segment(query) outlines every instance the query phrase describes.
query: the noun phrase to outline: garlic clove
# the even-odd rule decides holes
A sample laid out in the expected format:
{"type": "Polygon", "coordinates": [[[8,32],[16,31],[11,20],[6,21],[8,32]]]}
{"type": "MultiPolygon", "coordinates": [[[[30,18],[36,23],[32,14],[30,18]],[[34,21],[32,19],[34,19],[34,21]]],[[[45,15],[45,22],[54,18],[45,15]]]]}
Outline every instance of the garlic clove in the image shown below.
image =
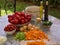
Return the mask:
{"type": "Polygon", "coordinates": [[[38,22],[41,22],[41,19],[40,18],[36,18],[37,23],[38,22]]]}

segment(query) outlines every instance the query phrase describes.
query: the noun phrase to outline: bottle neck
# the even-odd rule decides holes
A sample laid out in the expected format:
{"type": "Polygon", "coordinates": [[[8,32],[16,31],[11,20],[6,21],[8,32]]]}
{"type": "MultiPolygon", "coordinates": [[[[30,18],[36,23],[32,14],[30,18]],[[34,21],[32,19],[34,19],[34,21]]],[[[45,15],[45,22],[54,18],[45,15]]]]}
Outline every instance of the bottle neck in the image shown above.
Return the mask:
{"type": "Polygon", "coordinates": [[[48,1],[46,1],[46,5],[48,5],[48,1]]]}
{"type": "Polygon", "coordinates": [[[43,1],[40,1],[40,5],[43,5],[43,1]]]}

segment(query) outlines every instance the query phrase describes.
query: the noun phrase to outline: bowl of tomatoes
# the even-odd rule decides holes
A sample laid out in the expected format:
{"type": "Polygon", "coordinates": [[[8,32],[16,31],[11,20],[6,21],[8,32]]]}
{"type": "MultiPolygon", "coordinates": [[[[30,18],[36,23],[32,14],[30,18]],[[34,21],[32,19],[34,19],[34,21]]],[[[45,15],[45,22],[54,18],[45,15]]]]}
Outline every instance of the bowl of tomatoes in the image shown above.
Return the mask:
{"type": "Polygon", "coordinates": [[[7,35],[11,35],[15,33],[17,28],[16,26],[12,24],[7,24],[9,25],[5,26],[4,30],[7,35]]]}
{"type": "Polygon", "coordinates": [[[30,22],[31,20],[31,14],[29,14],[22,12],[15,12],[14,14],[10,15],[8,15],[8,22],[10,22],[10,23],[15,25],[18,26],[22,26],[30,22]]]}

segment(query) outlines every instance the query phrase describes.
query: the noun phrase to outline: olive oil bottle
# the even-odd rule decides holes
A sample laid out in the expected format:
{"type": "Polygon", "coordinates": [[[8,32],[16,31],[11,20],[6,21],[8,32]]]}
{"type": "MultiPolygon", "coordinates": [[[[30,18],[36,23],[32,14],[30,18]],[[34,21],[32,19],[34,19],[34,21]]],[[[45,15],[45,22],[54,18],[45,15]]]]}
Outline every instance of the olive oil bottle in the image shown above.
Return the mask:
{"type": "Polygon", "coordinates": [[[42,21],[43,15],[43,1],[41,0],[40,3],[40,17],[42,21]]]}

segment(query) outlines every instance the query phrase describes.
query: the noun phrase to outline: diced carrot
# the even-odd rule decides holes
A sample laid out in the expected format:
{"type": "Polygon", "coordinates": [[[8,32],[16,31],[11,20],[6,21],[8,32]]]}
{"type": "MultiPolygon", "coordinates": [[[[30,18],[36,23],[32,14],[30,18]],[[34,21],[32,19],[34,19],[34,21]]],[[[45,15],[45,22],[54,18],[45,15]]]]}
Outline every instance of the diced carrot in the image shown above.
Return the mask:
{"type": "Polygon", "coordinates": [[[35,30],[31,30],[27,32],[26,33],[25,35],[27,40],[31,40],[29,39],[33,40],[37,40],[40,39],[38,40],[47,39],[48,41],[48,37],[43,31],[34,29],[35,30]]]}

